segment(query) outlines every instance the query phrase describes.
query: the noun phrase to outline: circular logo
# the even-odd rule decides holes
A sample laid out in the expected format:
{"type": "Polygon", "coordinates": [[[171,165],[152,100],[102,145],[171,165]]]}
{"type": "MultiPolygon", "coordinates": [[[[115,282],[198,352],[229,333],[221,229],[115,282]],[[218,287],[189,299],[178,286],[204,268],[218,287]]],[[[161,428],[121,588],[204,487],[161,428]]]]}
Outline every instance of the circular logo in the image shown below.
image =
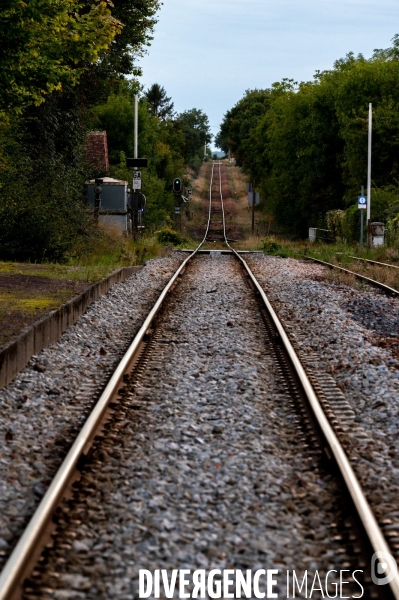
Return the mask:
{"type": "Polygon", "coordinates": [[[372,579],[375,584],[380,586],[388,584],[396,577],[397,571],[397,564],[395,560],[388,552],[379,551],[373,554],[371,562],[371,571],[372,579]]]}

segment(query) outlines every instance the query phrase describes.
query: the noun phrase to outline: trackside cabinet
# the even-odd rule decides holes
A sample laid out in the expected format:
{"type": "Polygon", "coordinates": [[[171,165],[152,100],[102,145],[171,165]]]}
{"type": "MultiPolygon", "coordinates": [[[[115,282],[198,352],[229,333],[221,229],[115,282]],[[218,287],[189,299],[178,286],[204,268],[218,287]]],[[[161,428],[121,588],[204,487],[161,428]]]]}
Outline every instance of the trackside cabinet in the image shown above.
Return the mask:
{"type": "Polygon", "coordinates": [[[378,247],[383,245],[384,243],[385,228],[384,223],[380,222],[372,222],[371,224],[372,242],[372,247],[378,247]]]}
{"type": "MultiPolygon", "coordinates": [[[[107,177],[103,177],[100,208],[99,211],[99,222],[124,234],[128,230],[127,192],[128,182],[107,177]]],[[[94,207],[95,195],[94,191],[95,183],[95,179],[86,182],[87,192],[87,199],[88,205],[94,207]]]]}

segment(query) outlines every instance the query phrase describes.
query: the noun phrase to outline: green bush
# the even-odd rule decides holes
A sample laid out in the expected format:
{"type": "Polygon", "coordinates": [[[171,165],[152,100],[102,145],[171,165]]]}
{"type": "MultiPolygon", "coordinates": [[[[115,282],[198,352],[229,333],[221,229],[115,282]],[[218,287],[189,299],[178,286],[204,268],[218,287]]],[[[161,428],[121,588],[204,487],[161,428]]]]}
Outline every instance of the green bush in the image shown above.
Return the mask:
{"type": "Polygon", "coordinates": [[[277,255],[284,258],[288,256],[283,247],[271,239],[269,238],[262,239],[264,254],[277,255]]]}
{"type": "Polygon", "coordinates": [[[170,244],[174,246],[178,246],[182,244],[187,243],[187,239],[183,237],[177,232],[168,228],[164,228],[156,232],[156,236],[159,243],[166,245],[170,244]]]}
{"type": "Polygon", "coordinates": [[[337,209],[326,212],[327,227],[330,233],[333,240],[338,241],[345,242],[344,227],[344,223],[345,211],[337,209]]]}

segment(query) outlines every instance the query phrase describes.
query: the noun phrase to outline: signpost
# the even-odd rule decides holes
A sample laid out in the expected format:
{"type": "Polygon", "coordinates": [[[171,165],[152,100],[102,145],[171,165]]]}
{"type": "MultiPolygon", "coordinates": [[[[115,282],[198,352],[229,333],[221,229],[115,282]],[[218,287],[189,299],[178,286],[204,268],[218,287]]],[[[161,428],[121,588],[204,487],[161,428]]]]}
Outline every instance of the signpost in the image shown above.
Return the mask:
{"type": "Polygon", "coordinates": [[[133,174],[133,190],[141,190],[142,184],[142,175],[141,171],[134,171],[133,174]]]}
{"type": "Polygon", "coordinates": [[[367,209],[367,197],[363,196],[358,196],[358,209],[367,209]]]}
{"type": "Polygon", "coordinates": [[[360,247],[363,247],[364,227],[364,210],[367,210],[368,207],[367,198],[364,194],[364,186],[362,186],[361,189],[361,194],[358,198],[358,207],[361,211],[361,217],[360,238],[360,247]]]}
{"type": "Polygon", "coordinates": [[[371,174],[372,152],[372,105],[370,102],[369,107],[369,111],[368,134],[368,163],[367,186],[367,233],[368,231],[367,240],[367,244],[370,249],[372,246],[371,223],[371,174]]]}
{"type": "Polygon", "coordinates": [[[145,198],[143,194],[141,194],[142,184],[142,172],[137,169],[148,167],[148,158],[138,158],[138,95],[135,96],[134,115],[134,158],[126,158],[126,166],[129,168],[134,168],[132,186],[132,199],[131,203],[133,222],[133,235],[135,236],[138,229],[143,230],[141,223],[142,210],[144,209],[145,202],[145,198]]]}
{"type": "Polygon", "coordinates": [[[256,192],[255,191],[255,182],[246,184],[246,190],[248,193],[248,205],[251,206],[252,204],[252,234],[254,234],[255,221],[254,217],[255,213],[255,205],[260,203],[260,194],[256,192]]]}

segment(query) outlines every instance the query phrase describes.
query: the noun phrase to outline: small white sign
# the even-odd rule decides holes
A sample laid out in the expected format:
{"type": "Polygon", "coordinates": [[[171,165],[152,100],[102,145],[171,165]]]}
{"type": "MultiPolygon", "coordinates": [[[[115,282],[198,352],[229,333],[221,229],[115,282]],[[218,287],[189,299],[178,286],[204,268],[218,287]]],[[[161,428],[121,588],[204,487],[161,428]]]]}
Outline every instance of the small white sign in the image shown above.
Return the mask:
{"type": "Polygon", "coordinates": [[[141,184],[142,180],[141,179],[141,175],[142,175],[141,171],[134,171],[133,174],[133,190],[141,190],[142,185],[141,184]]]}
{"type": "Polygon", "coordinates": [[[358,209],[366,209],[367,207],[367,197],[363,196],[358,196],[358,209]]]}

